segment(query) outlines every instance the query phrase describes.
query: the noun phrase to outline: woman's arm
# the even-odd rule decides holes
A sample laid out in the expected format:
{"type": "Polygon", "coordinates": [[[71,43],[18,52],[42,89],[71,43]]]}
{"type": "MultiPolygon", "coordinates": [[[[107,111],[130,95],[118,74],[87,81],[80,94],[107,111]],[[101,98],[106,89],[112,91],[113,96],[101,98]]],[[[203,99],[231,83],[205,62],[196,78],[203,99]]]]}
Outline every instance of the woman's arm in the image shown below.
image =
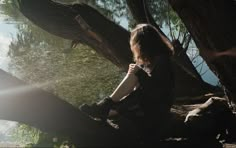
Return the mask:
{"type": "Polygon", "coordinates": [[[118,102],[119,101],[124,97],[131,93],[135,88],[139,86],[139,84],[137,76],[135,75],[136,71],[138,71],[140,68],[135,64],[130,64],[128,73],[127,74],[122,81],[115,90],[110,96],[114,102],[118,102]]]}

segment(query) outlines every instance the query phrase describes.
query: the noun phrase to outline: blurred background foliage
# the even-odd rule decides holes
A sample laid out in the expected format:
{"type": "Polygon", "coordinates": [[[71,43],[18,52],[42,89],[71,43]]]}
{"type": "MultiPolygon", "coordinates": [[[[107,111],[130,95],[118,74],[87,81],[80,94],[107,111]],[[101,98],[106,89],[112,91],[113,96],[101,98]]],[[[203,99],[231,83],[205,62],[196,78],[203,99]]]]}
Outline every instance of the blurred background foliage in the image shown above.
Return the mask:
{"type": "MultiPolygon", "coordinates": [[[[71,41],[60,38],[61,37],[54,36],[39,28],[25,18],[14,8],[18,7],[12,1],[6,0],[0,7],[1,13],[4,15],[9,16],[4,20],[9,23],[14,23],[18,31],[17,33],[12,36],[12,40],[9,46],[9,50],[8,55],[11,59],[9,71],[14,75],[30,84],[41,88],[58,96],[62,99],[77,107],[82,103],[90,103],[109,95],[118,84],[123,77],[123,73],[115,66],[107,60],[102,57],[89,47],[85,45],[80,44],[75,48],[71,49],[71,41]]],[[[60,147],[61,144],[68,145],[67,138],[63,137],[58,137],[58,135],[52,135],[42,132],[37,129],[23,124],[18,124],[17,128],[11,131],[14,140],[24,145],[36,147],[42,146],[51,147],[60,147]]]]}
{"type": "MultiPolygon", "coordinates": [[[[58,96],[62,99],[77,107],[82,103],[91,103],[110,94],[125,75],[117,67],[99,55],[92,49],[85,45],[80,44],[75,48],[71,49],[71,41],[54,36],[39,28],[33,24],[18,12],[17,8],[18,6],[16,0],[2,0],[0,6],[0,12],[1,16],[5,16],[4,21],[10,24],[14,24],[17,29],[16,33],[12,34],[12,40],[9,46],[9,50],[8,55],[11,59],[9,66],[10,73],[32,85],[39,87],[58,96]]],[[[129,11],[125,0],[54,0],[54,1],[67,4],[85,3],[93,7],[109,19],[129,30],[136,24],[129,11]]],[[[164,30],[171,39],[182,39],[189,34],[181,21],[168,4],[167,0],[148,0],[147,2],[151,13],[159,26],[164,30]]],[[[22,144],[28,147],[59,147],[69,145],[73,147],[70,143],[68,138],[64,137],[58,137],[58,135],[51,135],[40,131],[32,127],[19,123],[16,128],[11,131],[13,139],[22,144]]],[[[192,55],[192,59],[199,55],[195,54],[192,55]]],[[[199,53],[195,51],[192,53],[199,53]]]]}

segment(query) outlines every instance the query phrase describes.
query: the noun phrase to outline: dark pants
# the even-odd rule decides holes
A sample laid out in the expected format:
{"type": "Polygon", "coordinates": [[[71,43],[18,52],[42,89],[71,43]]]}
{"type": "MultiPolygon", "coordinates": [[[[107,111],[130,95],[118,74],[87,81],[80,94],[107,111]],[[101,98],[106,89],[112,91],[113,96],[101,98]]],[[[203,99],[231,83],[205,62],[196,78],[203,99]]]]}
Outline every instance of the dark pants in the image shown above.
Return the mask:
{"type": "Polygon", "coordinates": [[[170,114],[168,107],[163,104],[158,104],[158,102],[152,102],[145,98],[142,101],[142,93],[138,91],[134,91],[124,99],[117,104],[114,109],[116,109],[122,117],[126,118],[126,120],[130,121],[133,126],[139,131],[140,139],[145,143],[157,143],[159,138],[160,140],[162,136],[165,132],[167,128],[166,125],[170,125],[166,122],[169,122],[170,114]]]}

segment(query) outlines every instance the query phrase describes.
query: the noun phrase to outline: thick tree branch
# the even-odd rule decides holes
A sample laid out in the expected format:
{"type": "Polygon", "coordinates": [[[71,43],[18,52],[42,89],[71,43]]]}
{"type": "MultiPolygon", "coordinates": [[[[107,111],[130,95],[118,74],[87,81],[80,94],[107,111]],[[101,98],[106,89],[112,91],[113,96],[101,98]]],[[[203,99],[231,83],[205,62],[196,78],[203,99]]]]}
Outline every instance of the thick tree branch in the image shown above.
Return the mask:
{"type": "Polygon", "coordinates": [[[29,19],[34,23],[44,29],[53,34],[67,39],[74,40],[78,40],[83,43],[89,45],[99,53],[119,67],[126,71],[128,64],[132,61],[132,57],[131,52],[129,49],[129,45],[128,40],[129,36],[129,32],[123,28],[113,22],[109,20],[99,13],[94,9],[86,5],[81,4],[71,5],[64,5],[53,2],[49,0],[43,0],[45,1],[38,0],[34,0],[30,1],[26,0],[19,1],[20,7],[20,11],[29,19]]]}
{"type": "MultiPolygon", "coordinates": [[[[120,129],[113,129],[110,125],[103,122],[94,121],[74,107],[57,97],[49,93],[32,86],[30,86],[1,70],[0,71],[0,115],[0,119],[16,121],[30,125],[45,131],[59,135],[69,136],[78,147],[128,147],[141,146],[138,145],[140,141],[135,138],[137,131],[130,130],[129,128],[134,128],[127,124],[127,119],[119,121],[120,125],[120,129]]],[[[187,129],[183,122],[188,111],[190,111],[198,106],[187,105],[182,106],[174,106],[172,110],[173,116],[170,128],[166,132],[166,137],[173,136],[187,136],[187,129]]],[[[168,141],[164,142],[157,143],[160,148],[168,146],[169,147],[176,147],[176,143],[168,141]]],[[[177,147],[181,147],[187,144],[179,142],[177,147]]],[[[189,145],[192,145],[191,140],[189,145]]]]}
{"type": "MultiPolygon", "coordinates": [[[[95,49],[97,52],[102,54],[103,56],[122,68],[125,69],[131,61],[131,52],[129,46],[129,32],[123,29],[123,28],[108,20],[92,8],[84,4],[68,5],[63,5],[52,2],[49,0],[40,1],[42,0],[34,0],[30,1],[26,0],[21,0],[20,9],[23,14],[37,25],[51,33],[65,38],[75,40],[79,40],[95,49]]],[[[186,73],[181,67],[183,66],[180,64],[174,67],[177,74],[176,85],[176,97],[189,96],[196,96],[213,91],[215,91],[215,88],[210,86],[204,82],[205,83],[200,82],[196,77],[192,77],[192,73],[186,73]],[[186,91],[193,86],[194,84],[194,88],[189,91],[186,91]]]]}
{"type": "MultiPolygon", "coordinates": [[[[186,50],[183,49],[182,44],[177,40],[172,41],[172,44],[170,41],[167,37],[161,30],[154,20],[150,13],[148,8],[147,7],[147,2],[143,0],[126,0],[129,8],[133,16],[137,23],[149,23],[153,25],[157,28],[160,33],[162,37],[164,42],[169,45],[170,49],[174,45],[175,55],[173,58],[176,75],[176,83],[179,84],[183,83],[184,78],[186,83],[189,82],[192,84],[197,83],[201,85],[204,89],[209,90],[209,88],[213,90],[215,88],[204,82],[194,66],[191,61],[188,57],[186,53],[186,50]],[[192,82],[195,81],[194,83],[192,82]]],[[[181,87],[176,87],[178,93],[179,92],[182,91],[177,89],[181,87]]]]}
{"type": "Polygon", "coordinates": [[[169,0],[169,2],[173,8],[178,14],[183,21],[200,51],[201,55],[207,63],[210,68],[218,75],[222,84],[225,85],[228,92],[229,97],[235,101],[236,101],[236,68],[236,61],[234,55],[235,51],[230,50],[236,47],[236,20],[235,22],[236,14],[236,8],[235,1],[231,0],[226,1],[222,0],[215,1],[211,0],[201,0],[197,1],[191,0],[169,0]]]}
{"type": "Polygon", "coordinates": [[[132,15],[137,23],[147,23],[151,24],[156,27],[162,37],[163,41],[172,48],[172,46],[171,42],[160,28],[158,24],[156,23],[149,10],[147,5],[147,1],[145,0],[126,0],[127,3],[130,10],[132,14],[132,15]]]}
{"type": "Polygon", "coordinates": [[[40,129],[47,132],[65,136],[70,136],[75,144],[82,146],[110,146],[118,146],[121,139],[120,137],[119,142],[115,140],[118,139],[116,130],[99,122],[95,122],[87,116],[74,107],[68,103],[53,95],[49,93],[32,86],[28,85],[16,78],[5,72],[0,69],[0,119],[15,121],[27,124],[40,129]]]}
{"type": "MultiPolygon", "coordinates": [[[[48,132],[53,132],[59,134],[68,135],[73,138],[74,142],[80,146],[90,147],[99,146],[113,147],[116,146],[127,146],[136,144],[140,141],[133,141],[132,136],[127,136],[127,132],[118,131],[106,124],[92,120],[66,102],[61,100],[55,96],[33,87],[27,85],[21,81],[0,70],[0,118],[6,120],[19,121],[31,125],[48,132]]],[[[94,48],[106,57],[110,55],[112,56],[116,56],[116,58],[112,57],[111,60],[115,59],[121,61],[113,61],[118,65],[124,68],[130,61],[131,56],[128,44],[129,33],[117,25],[107,20],[93,9],[85,5],[63,5],[52,2],[48,0],[20,0],[20,8],[24,15],[26,16],[36,24],[49,32],[62,37],[73,40],[80,40],[94,48]],[[117,33],[115,37],[113,32],[117,33]],[[97,18],[100,20],[98,24],[97,18]]],[[[198,88],[192,92],[189,90],[183,89],[181,93],[185,94],[189,92],[199,94],[205,89],[201,90],[202,85],[194,79],[189,79],[190,85],[184,85],[184,83],[189,80],[183,79],[180,84],[188,88],[196,84],[198,88]]],[[[184,131],[185,129],[181,122],[179,130],[184,131]]],[[[183,115],[187,112],[178,113],[176,108],[174,113],[183,115]]],[[[183,121],[183,116],[178,116],[178,120],[183,121]]]]}

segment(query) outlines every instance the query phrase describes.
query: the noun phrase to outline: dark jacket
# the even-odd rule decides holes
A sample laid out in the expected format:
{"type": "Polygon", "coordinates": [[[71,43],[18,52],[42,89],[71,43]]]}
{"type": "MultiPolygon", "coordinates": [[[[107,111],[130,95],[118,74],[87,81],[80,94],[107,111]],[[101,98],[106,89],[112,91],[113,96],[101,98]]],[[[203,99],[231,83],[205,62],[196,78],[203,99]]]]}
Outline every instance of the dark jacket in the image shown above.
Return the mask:
{"type": "Polygon", "coordinates": [[[145,115],[152,116],[154,114],[158,115],[160,113],[167,113],[169,112],[174,100],[174,91],[175,81],[173,69],[170,59],[170,57],[166,56],[162,56],[158,58],[157,63],[156,65],[152,71],[150,76],[142,69],[140,69],[137,73],[136,71],[136,75],[140,84],[139,88],[134,91],[123,100],[120,104],[121,104],[118,110],[121,113],[125,113],[130,110],[135,109],[135,106],[139,106],[143,111],[145,115]]]}
{"type": "Polygon", "coordinates": [[[140,84],[139,88],[134,91],[129,95],[122,101],[119,109],[117,110],[122,114],[127,115],[132,118],[143,131],[144,136],[148,135],[148,140],[151,137],[156,137],[157,133],[161,135],[162,131],[161,130],[165,125],[170,116],[170,109],[173,103],[174,99],[174,91],[175,81],[173,69],[171,62],[170,57],[166,56],[162,56],[157,59],[156,65],[152,71],[150,76],[141,68],[137,73],[136,71],[136,75],[140,84]]]}
{"type": "Polygon", "coordinates": [[[153,70],[152,69],[151,76],[150,76],[143,70],[142,69],[137,72],[136,75],[138,78],[140,85],[140,89],[137,91],[141,91],[140,95],[140,104],[144,111],[154,110],[158,111],[161,110],[168,112],[174,100],[174,90],[175,82],[173,68],[170,59],[170,57],[166,56],[162,56],[158,58],[157,63],[153,70]]]}
{"type": "Polygon", "coordinates": [[[140,107],[144,114],[143,118],[138,123],[140,129],[142,129],[142,136],[145,142],[150,143],[155,143],[156,139],[161,139],[165,134],[166,129],[168,128],[168,124],[170,117],[170,109],[173,103],[175,98],[174,93],[175,81],[173,68],[171,62],[170,57],[166,56],[162,56],[157,59],[155,67],[152,71],[150,77],[144,70],[140,70],[135,74],[138,78],[140,85],[139,89],[138,89],[140,97],[140,107]]]}

